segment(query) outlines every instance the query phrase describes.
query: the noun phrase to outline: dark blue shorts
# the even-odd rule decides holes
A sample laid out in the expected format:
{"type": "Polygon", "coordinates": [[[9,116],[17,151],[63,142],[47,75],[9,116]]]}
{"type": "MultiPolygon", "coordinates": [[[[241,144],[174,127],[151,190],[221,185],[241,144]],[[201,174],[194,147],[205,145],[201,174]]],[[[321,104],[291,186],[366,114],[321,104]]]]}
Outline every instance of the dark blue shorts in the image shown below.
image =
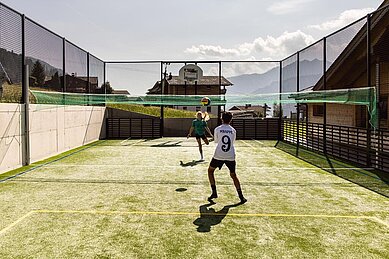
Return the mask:
{"type": "Polygon", "coordinates": [[[224,164],[226,164],[227,167],[231,173],[235,173],[236,167],[236,161],[220,160],[218,160],[214,158],[213,157],[210,163],[210,167],[215,168],[219,168],[219,170],[221,169],[224,164]]]}
{"type": "Polygon", "coordinates": [[[206,134],[201,135],[195,134],[196,139],[203,139],[203,140],[207,139],[205,135],[206,134]]]}

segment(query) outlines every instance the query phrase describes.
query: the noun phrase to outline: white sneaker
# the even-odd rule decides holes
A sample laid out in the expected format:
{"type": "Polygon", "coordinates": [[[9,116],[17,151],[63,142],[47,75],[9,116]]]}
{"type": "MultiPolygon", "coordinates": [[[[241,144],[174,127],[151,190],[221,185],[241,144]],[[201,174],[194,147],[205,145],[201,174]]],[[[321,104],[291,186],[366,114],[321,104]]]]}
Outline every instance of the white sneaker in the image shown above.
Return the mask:
{"type": "Polygon", "coordinates": [[[204,156],[202,155],[201,154],[200,160],[203,161],[204,160],[204,156]]]}

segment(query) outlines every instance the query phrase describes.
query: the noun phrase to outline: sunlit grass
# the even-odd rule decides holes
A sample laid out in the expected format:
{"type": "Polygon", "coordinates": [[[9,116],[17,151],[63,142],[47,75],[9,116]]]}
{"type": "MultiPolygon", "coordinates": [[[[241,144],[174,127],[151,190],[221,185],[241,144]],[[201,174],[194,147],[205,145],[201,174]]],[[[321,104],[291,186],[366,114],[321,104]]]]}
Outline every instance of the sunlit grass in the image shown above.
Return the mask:
{"type": "MultiPolygon", "coordinates": [[[[22,101],[22,86],[19,84],[14,84],[10,85],[6,83],[5,83],[2,85],[3,89],[3,93],[1,97],[0,98],[0,103],[21,103],[22,101]]],[[[30,103],[35,103],[36,101],[35,97],[33,96],[31,92],[29,94],[30,103]]]]}
{"type": "MultiPolygon", "coordinates": [[[[161,112],[161,108],[156,106],[145,106],[141,105],[125,104],[108,104],[107,107],[124,110],[139,113],[153,116],[160,117],[161,112]]],[[[179,109],[167,108],[165,106],[164,111],[164,117],[167,118],[195,118],[195,112],[193,111],[177,110],[179,109]]],[[[215,116],[211,114],[210,117],[215,117],[215,116]]]]}
{"type": "MultiPolygon", "coordinates": [[[[215,175],[219,196],[214,204],[209,204],[205,199],[210,193],[207,175],[207,169],[215,147],[215,142],[203,147],[206,161],[194,163],[199,155],[195,138],[164,138],[152,140],[100,141],[83,149],[78,149],[44,162],[38,163],[40,167],[0,184],[0,258],[241,258],[387,258],[389,234],[388,228],[389,218],[387,198],[326,171],[328,165],[318,159],[319,167],[274,147],[275,141],[236,141],[237,173],[241,181],[243,192],[248,200],[246,204],[237,206],[238,198],[227,169],[217,170],[215,175]]],[[[338,162],[335,169],[352,172],[347,164],[338,162]]]]}

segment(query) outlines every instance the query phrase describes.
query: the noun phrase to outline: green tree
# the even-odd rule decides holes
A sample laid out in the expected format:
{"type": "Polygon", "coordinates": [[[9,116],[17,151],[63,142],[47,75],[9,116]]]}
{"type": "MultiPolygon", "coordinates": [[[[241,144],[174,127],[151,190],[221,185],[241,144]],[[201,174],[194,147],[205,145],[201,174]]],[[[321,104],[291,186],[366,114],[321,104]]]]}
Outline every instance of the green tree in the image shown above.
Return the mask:
{"type": "Polygon", "coordinates": [[[281,108],[280,104],[274,103],[273,106],[273,117],[279,117],[280,115],[281,108]]]}
{"type": "Polygon", "coordinates": [[[101,88],[102,92],[102,94],[106,93],[107,94],[111,94],[113,92],[113,88],[111,87],[110,82],[105,82],[102,86],[101,88]]]}
{"type": "Polygon", "coordinates": [[[34,86],[43,86],[45,81],[45,73],[43,65],[37,60],[35,64],[34,64],[32,69],[31,76],[35,78],[36,80],[36,85],[34,86]]]}

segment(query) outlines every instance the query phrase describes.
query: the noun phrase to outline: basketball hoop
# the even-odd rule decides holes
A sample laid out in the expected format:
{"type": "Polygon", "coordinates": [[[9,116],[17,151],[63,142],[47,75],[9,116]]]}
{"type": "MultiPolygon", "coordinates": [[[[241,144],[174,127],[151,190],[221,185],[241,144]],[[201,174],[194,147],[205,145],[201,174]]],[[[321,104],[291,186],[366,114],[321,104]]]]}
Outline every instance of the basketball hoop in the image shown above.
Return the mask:
{"type": "Polygon", "coordinates": [[[193,64],[188,64],[181,68],[179,72],[179,78],[183,81],[190,85],[194,84],[200,80],[201,77],[202,79],[203,73],[202,69],[198,66],[193,64]]]}
{"type": "Polygon", "coordinates": [[[191,79],[184,79],[184,82],[189,85],[193,85],[196,84],[197,80],[191,79]]]}

